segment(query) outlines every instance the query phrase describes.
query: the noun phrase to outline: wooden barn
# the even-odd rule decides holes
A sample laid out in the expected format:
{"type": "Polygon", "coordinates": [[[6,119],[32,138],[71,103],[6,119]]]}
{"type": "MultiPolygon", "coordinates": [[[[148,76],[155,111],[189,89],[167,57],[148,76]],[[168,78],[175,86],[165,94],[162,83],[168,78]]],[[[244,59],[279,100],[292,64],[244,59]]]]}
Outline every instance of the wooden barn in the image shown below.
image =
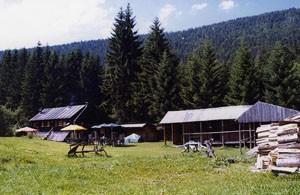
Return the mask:
{"type": "Polygon", "coordinates": [[[230,106],[214,108],[174,111],[168,111],[160,123],[164,128],[164,141],[172,141],[173,144],[180,145],[190,140],[199,141],[203,141],[212,138],[214,139],[214,144],[219,145],[241,145],[243,143],[247,143],[251,147],[255,145],[256,136],[255,131],[258,126],[262,124],[281,121],[282,120],[298,113],[298,111],[267,103],[261,102],[257,102],[256,104],[252,105],[230,106]]]}
{"type": "Polygon", "coordinates": [[[45,108],[43,109],[28,121],[30,121],[30,126],[34,127],[34,128],[39,130],[39,135],[43,137],[43,136],[47,136],[50,140],[59,141],[64,141],[64,139],[68,136],[69,132],[62,132],[59,130],[70,124],[77,124],[85,126],[88,125],[86,121],[88,121],[86,119],[87,105],[73,105],[75,106],[70,106],[51,108],[45,108]],[[51,134],[48,133],[50,132],[51,134]]]}
{"type": "Polygon", "coordinates": [[[133,133],[140,135],[143,141],[159,141],[160,139],[160,131],[157,130],[155,125],[151,124],[143,123],[139,124],[123,124],[121,125],[122,129],[124,129],[126,136],[127,136],[133,133]]]}

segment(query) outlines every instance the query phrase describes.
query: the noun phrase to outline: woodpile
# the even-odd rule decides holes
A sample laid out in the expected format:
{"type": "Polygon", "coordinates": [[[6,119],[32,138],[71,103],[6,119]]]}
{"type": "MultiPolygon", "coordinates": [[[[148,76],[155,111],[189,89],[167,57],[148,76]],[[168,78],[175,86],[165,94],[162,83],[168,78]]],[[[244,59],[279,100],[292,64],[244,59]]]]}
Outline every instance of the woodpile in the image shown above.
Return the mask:
{"type": "Polygon", "coordinates": [[[257,128],[257,132],[258,140],[257,138],[258,150],[256,168],[261,171],[272,171],[280,173],[291,173],[298,172],[300,165],[300,133],[298,123],[290,121],[289,122],[285,121],[285,122],[281,124],[277,124],[263,125],[257,128]]]}

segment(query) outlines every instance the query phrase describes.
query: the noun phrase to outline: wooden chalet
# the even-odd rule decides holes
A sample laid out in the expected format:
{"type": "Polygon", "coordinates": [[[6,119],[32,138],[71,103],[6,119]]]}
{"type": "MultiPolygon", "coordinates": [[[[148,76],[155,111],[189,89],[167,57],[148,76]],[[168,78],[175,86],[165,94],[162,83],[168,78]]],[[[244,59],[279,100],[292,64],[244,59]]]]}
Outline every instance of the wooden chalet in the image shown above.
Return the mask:
{"type": "Polygon", "coordinates": [[[290,109],[275,105],[258,101],[256,104],[252,105],[228,106],[224,107],[177,111],[168,111],[160,123],[164,129],[164,141],[172,141],[173,144],[180,145],[190,140],[199,141],[203,141],[212,138],[214,139],[214,144],[221,145],[237,145],[241,146],[242,143],[246,143],[251,147],[255,145],[256,136],[255,131],[259,125],[273,122],[277,122],[300,112],[296,110],[290,109]]]}
{"type": "Polygon", "coordinates": [[[122,124],[121,126],[127,136],[132,134],[133,133],[140,135],[142,140],[145,141],[159,141],[161,137],[160,135],[160,131],[157,130],[155,125],[151,124],[143,123],[139,123],[141,124],[122,124]]]}
{"type": "Polygon", "coordinates": [[[77,124],[85,126],[88,125],[86,121],[86,117],[84,115],[86,114],[87,110],[87,105],[73,105],[75,106],[70,106],[51,108],[45,108],[43,109],[37,114],[29,120],[32,127],[39,130],[39,135],[43,137],[43,136],[47,136],[50,140],[59,141],[64,141],[64,140],[69,134],[69,132],[61,132],[60,130],[64,127],[70,124],[77,124]]]}

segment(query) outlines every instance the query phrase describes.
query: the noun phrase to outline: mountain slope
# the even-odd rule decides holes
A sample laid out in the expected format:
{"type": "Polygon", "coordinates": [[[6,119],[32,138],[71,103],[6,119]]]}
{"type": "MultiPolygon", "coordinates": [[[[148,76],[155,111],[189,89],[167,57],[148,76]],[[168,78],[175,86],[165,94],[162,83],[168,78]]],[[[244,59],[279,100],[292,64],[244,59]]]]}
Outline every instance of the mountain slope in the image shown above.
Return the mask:
{"type": "MultiPolygon", "coordinates": [[[[190,52],[199,47],[202,41],[206,38],[211,39],[217,51],[218,57],[222,60],[230,59],[239,45],[241,39],[244,39],[247,44],[254,52],[258,49],[262,48],[267,50],[271,48],[276,41],[282,41],[295,51],[300,40],[300,9],[293,8],[291,9],[267,13],[255,16],[240,18],[228,21],[210,25],[166,34],[178,56],[182,58],[186,57],[190,52]]],[[[62,53],[66,53],[74,49],[80,49],[85,52],[89,51],[94,54],[98,54],[103,61],[109,40],[99,39],[101,40],[96,40],[77,42],[67,44],[52,46],[52,48],[62,53]]],[[[144,39],[148,35],[142,35],[140,39],[144,39]]]]}

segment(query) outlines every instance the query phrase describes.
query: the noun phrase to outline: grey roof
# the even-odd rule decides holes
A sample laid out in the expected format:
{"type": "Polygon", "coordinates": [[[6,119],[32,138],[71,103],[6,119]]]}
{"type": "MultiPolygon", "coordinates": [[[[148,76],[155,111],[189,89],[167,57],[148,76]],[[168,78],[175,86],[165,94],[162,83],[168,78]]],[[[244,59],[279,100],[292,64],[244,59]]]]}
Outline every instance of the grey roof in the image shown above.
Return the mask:
{"type": "Polygon", "coordinates": [[[73,106],[60,107],[52,108],[46,108],[44,109],[32,118],[31,117],[30,121],[39,121],[48,120],[65,119],[69,119],[76,115],[77,113],[83,109],[86,105],[77,105],[73,106]]]}
{"type": "Polygon", "coordinates": [[[298,113],[299,113],[299,111],[283,107],[277,105],[261,102],[260,101],[255,104],[248,110],[244,113],[237,119],[239,123],[259,122],[274,122],[281,121],[291,116],[293,116],[298,113]]]}
{"type": "Polygon", "coordinates": [[[279,106],[258,101],[255,105],[236,106],[232,106],[212,108],[191,110],[173,111],[169,111],[163,118],[160,123],[161,124],[183,123],[194,122],[206,121],[223,120],[236,120],[241,123],[258,122],[265,122],[280,121],[299,112],[296,110],[286,108],[279,106]]]}
{"type": "Polygon", "coordinates": [[[126,128],[142,128],[147,124],[145,123],[141,123],[139,124],[122,124],[121,127],[126,128]]]}
{"type": "Polygon", "coordinates": [[[54,132],[54,131],[48,136],[48,140],[54,141],[63,142],[69,134],[71,132],[54,132]]]}
{"type": "Polygon", "coordinates": [[[191,122],[209,121],[218,120],[233,120],[237,119],[240,115],[250,108],[252,106],[246,105],[244,106],[231,106],[212,108],[201,109],[189,110],[175,111],[171,111],[167,112],[167,113],[160,122],[160,124],[182,123],[191,122]]]}

